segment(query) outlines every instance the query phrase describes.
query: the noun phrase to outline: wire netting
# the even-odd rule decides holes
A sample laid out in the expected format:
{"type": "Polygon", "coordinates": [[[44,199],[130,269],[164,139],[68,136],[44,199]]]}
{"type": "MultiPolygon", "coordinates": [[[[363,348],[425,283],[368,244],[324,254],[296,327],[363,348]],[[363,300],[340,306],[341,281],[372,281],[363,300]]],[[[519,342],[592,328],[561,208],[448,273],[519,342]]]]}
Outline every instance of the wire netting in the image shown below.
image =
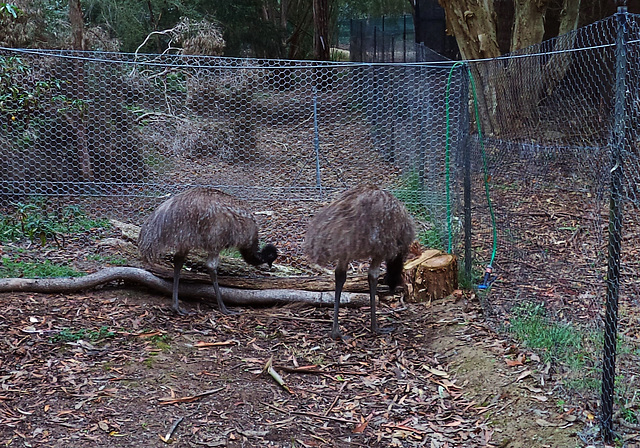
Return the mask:
{"type": "MultiPolygon", "coordinates": [[[[420,219],[422,238],[431,245],[442,247],[446,240],[445,128],[448,122],[455,123],[465,102],[456,87],[446,99],[446,84],[461,84],[460,69],[451,74],[451,65],[389,65],[316,63],[305,61],[257,60],[213,57],[141,55],[62,51],[33,51],[4,49],[0,54],[0,80],[5,95],[0,143],[6,150],[0,154],[0,196],[11,201],[25,196],[46,195],[65,201],[85,200],[85,205],[100,214],[138,224],[166,196],[198,184],[215,187],[251,202],[270,217],[264,223],[266,239],[285,242],[285,258],[295,265],[305,264],[300,248],[305,222],[320,204],[346,188],[361,183],[371,183],[392,189],[420,219]]],[[[458,149],[460,132],[451,133],[450,155],[458,149]]]]}
{"type": "Polygon", "coordinates": [[[634,123],[638,123],[639,16],[626,15],[627,33],[623,43],[615,16],[541,44],[491,61],[469,61],[469,69],[477,84],[476,95],[484,139],[472,138],[472,160],[473,254],[477,279],[492,259],[494,225],[484,190],[483,154],[488,166],[487,178],[497,230],[497,254],[492,264],[495,280],[487,294],[481,290],[487,314],[494,317],[497,326],[518,331],[513,324],[537,326],[528,330],[539,335],[521,333],[526,345],[541,352],[563,382],[564,393],[577,398],[595,413],[601,391],[603,347],[612,352],[616,372],[608,371],[611,387],[602,394],[612,397],[614,376],[625,379],[615,384],[615,419],[624,411],[629,419],[637,419],[638,305],[637,254],[639,225],[635,209],[638,204],[638,135],[634,123]],[[619,300],[620,310],[619,335],[602,324],[606,300],[619,300]],[[621,173],[619,193],[614,195],[612,173],[621,173]],[[617,260],[621,263],[618,279],[615,267],[617,260]],[[619,343],[616,364],[616,337],[619,343]]]}

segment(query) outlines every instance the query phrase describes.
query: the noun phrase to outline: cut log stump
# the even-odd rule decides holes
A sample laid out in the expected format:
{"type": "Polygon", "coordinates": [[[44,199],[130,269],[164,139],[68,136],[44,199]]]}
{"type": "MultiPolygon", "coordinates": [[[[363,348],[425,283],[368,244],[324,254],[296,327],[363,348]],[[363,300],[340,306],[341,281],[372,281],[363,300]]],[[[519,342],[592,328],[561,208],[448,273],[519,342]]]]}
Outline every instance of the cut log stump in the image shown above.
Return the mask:
{"type": "Polygon", "coordinates": [[[408,301],[423,302],[430,302],[431,300],[443,298],[451,294],[458,286],[458,269],[456,257],[453,255],[444,253],[438,250],[433,249],[424,251],[418,258],[409,261],[405,264],[404,269],[406,296],[408,301]]]}

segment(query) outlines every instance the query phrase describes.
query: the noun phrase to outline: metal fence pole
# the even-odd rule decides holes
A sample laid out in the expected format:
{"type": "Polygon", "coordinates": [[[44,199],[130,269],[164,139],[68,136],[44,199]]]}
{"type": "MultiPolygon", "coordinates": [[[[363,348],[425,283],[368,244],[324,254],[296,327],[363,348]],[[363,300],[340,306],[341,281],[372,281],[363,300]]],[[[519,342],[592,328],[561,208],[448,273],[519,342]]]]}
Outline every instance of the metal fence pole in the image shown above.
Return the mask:
{"type": "Polygon", "coordinates": [[[321,200],[323,197],[322,185],[321,181],[320,158],[319,137],[318,124],[317,101],[317,88],[314,87],[313,105],[314,129],[314,145],[315,149],[316,179],[316,187],[318,190],[321,200]]]}
{"type": "Polygon", "coordinates": [[[612,147],[609,223],[608,260],[606,287],[606,303],[604,333],[603,368],[601,404],[601,426],[604,442],[608,444],[612,443],[614,435],[612,425],[615,378],[616,348],[618,304],[620,276],[620,262],[622,231],[622,179],[623,175],[622,152],[625,141],[625,125],[626,117],[625,106],[626,82],[626,44],[628,39],[626,6],[620,6],[616,15],[618,27],[616,41],[616,67],[614,141],[612,147]]]}
{"type": "Polygon", "coordinates": [[[471,158],[470,125],[469,100],[469,76],[468,69],[465,65],[462,69],[461,84],[462,88],[461,97],[461,139],[462,151],[464,159],[464,171],[463,194],[464,202],[463,206],[464,210],[464,227],[465,237],[464,244],[465,250],[464,255],[465,259],[464,263],[465,277],[467,281],[471,282],[472,278],[472,223],[471,190],[471,158]]]}

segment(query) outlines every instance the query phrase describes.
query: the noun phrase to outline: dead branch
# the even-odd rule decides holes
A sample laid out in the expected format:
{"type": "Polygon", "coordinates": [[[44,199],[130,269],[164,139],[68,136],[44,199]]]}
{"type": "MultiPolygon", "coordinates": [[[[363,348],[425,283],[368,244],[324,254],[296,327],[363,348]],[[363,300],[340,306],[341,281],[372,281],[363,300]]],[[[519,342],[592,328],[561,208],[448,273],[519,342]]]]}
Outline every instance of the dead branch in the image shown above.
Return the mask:
{"type": "MultiPolygon", "coordinates": [[[[0,279],[0,292],[72,293],[90,289],[113,282],[121,282],[142,285],[170,297],[172,290],[172,282],[157,277],[145,270],[131,267],[115,267],[105,269],[83,277],[69,278],[26,279],[22,278],[10,278],[0,279]]],[[[334,295],[332,291],[309,291],[294,289],[269,289],[261,290],[239,289],[220,287],[221,293],[228,304],[239,306],[247,305],[262,306],[289,303],[306,303],[311,305],[324,306],[333,305],[334,295]]],[[[207,301],[215,301],[215,293],[212,285],[204,284],[191,284],[181,281],[179,293],[180,297],[196,299],[207,301]]],[[[355,293],[342,293],[341,304],[347,306],[366,306],[369,302],[369,294],[355,293]]]]}

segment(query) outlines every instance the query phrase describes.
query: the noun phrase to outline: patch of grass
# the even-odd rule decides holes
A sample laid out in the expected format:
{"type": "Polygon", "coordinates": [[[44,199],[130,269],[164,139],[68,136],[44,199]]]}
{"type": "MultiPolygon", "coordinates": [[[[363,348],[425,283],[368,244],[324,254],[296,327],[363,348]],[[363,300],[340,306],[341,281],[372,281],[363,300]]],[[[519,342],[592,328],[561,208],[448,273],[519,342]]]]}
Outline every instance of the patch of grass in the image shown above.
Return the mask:
{"type": "Polygon", "coordinates": [[[150,354],[143,362],[144,365],[149,369],[153,369],[156,360],[154,354],[150,354]]]}
{"type": "Polygon", "coordinates": [[[66,265],[55,264],[48,260],[40,262],[22,261],[17,258],[3,257],[0,264],[0,277],[5,278],[46,278],[69,277],[80,277],[86,275],[86,273],[78,271],[71,267],[66,265]]]}
{"type": "Polygon", "coordinates": [[[541,304],[529,302],[514,307],[509,330],[515,337],[529,348],[539,353],[544,362],[559,362],[568,366],[573,369],[581,369],[590,358],[587,336],[572,324],[553,322],[547,317],[545,307],[541,304]]]}
{"type": "Polygon", "coordinates": [[[107,338],[113,337],[116,333],[109,331],[108,327],[104,326],[96,330],[90,330],[84,329],[74,330],[67,328],[61,330],[55,335],[50,337],[50,342],[75,342],[80,340],[84,340],[94,342],[107,338]]]}
{"type": "Polygon", "coordinates": [[[223,249],[220,253],[221,256],[231,258],[238,259],[242,258],[240,253],[237,249],[233,248],[226,248],[228,249],[223,249]]]}
{"type": "Polygon", "coordinates": [[[442,248],[442,239],[440,234],[434,227],[428,230],[422,231],[417,234],[417,238],[420,243],[426,247],[431,248],[442,248]]]}

